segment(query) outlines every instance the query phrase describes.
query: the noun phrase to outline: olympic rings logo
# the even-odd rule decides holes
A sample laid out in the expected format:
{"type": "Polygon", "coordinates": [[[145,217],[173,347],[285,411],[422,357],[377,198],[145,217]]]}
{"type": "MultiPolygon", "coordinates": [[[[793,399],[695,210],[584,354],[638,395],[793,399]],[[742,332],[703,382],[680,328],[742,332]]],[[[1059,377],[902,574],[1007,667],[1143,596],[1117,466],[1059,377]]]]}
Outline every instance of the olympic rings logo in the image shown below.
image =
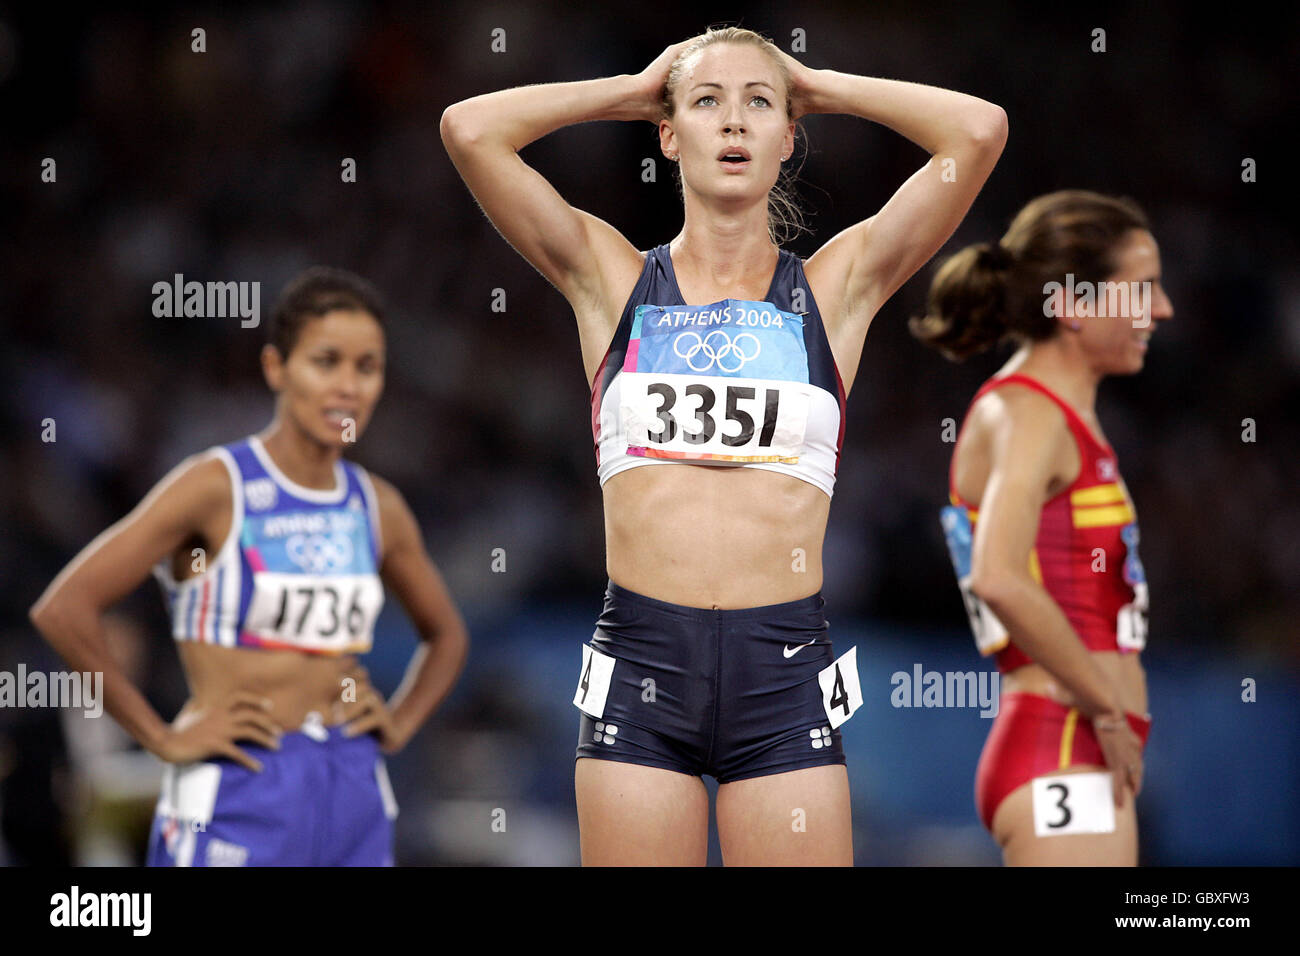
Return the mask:
{"type": "Polygon", "coordinates": [[[678,357],[683,359],[694,372],[706,372],[716,364],[720,371],[730,373],[738,371],[748,362],[758,358],[762,344],[754,334],[747,332],[739,333],[733,341],[725,330],[712,330],[702,338],[697,332],[687,330],[678,334],[673,343],[673,351],[678,357]],[[748,354],[741,341],[747,338],[752,341],[752,354],[748,354]],[[707,361],[702,365],[697,365],[697,356],[702,354],[707,361]],[[683,344],[689,336],[695,342],[686,344],[683,352],[683,344]],[[734,367],[729,367],[730,362],[735,362],[734,367]]]}
{"type": "Polygon", "coordinates": [[[285,543],[286,554],[292,562],[308,573],[321,573],[329,571],[342,571],[351,564],[353,554],[352,541],[345,535],[339,533],[328,536],[320,534],[297,534],[288,538],[285,543]]]}

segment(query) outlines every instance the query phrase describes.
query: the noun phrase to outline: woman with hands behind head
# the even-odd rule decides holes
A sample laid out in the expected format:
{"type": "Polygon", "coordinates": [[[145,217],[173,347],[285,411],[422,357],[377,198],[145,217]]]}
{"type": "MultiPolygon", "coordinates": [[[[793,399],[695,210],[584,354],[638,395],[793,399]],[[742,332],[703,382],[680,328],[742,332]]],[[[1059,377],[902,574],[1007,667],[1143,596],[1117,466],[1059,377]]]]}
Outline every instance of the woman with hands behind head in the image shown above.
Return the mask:
{"type": "Polygon", "coordinates": [[[806,67],[751,30],[726,27],[671,46],[640,73],[496,91],[451,105],[441,117],[443,143],[471,192],[504,238],[566,298],[576,318],[591,403],[598,476],[604,496],[608,580],[603,611],[584,655],[574,702],[582,711],[575,778],[584,864],[704,864],[710,811],[702,774],[718,779],[717,818],[723,858],[727,864],[852,864],[853,858],[848,780],[838,727],[861,701],[853,652],[833,655],[821,597],[823,540],[843,436],[844,410],[869,324],[882,305],[951,236],[994,166],[1006,139],[1006,116],[995,104],[948,90],[806,67]],[[793,210],[778,182],[802,115],[847,113],[887,125],[934,155],[878,211],[830,239],[806,262],[778,246],[793,210]],[[676,239],[643,253],[604,220],[571,205],[518,154],[526,145],[565,126],[599,119],[654,122],[662,155],[679,168],[685,220],[676,239]],[[955,181],[941,173],[946,160],[962,171],[955,181]]]}

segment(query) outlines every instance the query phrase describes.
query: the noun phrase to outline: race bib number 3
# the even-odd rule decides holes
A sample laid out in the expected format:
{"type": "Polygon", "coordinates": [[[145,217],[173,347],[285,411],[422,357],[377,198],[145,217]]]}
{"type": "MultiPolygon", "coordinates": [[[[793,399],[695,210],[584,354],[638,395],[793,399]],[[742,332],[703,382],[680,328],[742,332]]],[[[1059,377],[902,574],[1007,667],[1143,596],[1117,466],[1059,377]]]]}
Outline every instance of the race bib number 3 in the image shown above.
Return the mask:
{"type": "Polygon", "coordinates": [[[1035,832],[1038,837],[1074,834],[1112,833],[1115,827],[1112,781],[1112,775],[1105,771],[1033,778],[1032,797],[1035,832]]]}
{"type": "Polygon", "coordinates": [[[619,408],[629,454],[653,457],[748,462],[797,462],[807,426],[811,396],[802,316],[780,310],[770,303],[728,299],[706,306],[641,306],[636,309],[624,363],[619,408]]]}

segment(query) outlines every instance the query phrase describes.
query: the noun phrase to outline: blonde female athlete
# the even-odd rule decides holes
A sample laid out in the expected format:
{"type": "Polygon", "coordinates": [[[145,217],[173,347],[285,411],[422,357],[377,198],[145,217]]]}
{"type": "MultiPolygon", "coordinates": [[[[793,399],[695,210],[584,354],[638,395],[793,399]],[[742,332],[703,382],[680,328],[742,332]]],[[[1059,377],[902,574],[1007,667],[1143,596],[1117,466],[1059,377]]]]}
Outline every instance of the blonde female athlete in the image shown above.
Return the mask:
{"type": "Polygon", "coordinates": [[[1020,211],[1001,241],[967,247],[943,265],[932,282],[928,315],[912,324],[918,337],[958,360],[1008,337],[1020,344],[1014,355],[976,394],[957,440],[950,473],[950,506],[944,509],[943,524],[979,651],[995,657],[1003,675],[1000,708],[980,759],[976,783],[977,810],[1011,865],[1137,865],[1136,797],[1142,780],[1142,750],[1150,728],[1144,673],[1138,658],[1146,637],[1147,584],[1137,551],[1138,531],[1134,506],[1094,410],[1098,384],[1107,376],[1140,372],[1151,335],[1174,311],[1161,285],[1160,255],[1142,211],[1130,201],[1073,189],[1041,196],[1020,211]]]}
{"type": "Polygon", "coordinates": [[[346,447],[365,430],[383,388],[385,348],[378,297],[366,282],[344,271],[316,268],[290,282],[274,311],[261,365],[277,400],[275,417],[264,433],[190,457],[166,476],[130,514],[96,538],[59,575],[32,609],[31,620],[75,671],[103,672],[105,707],[143,746],[168,763],[147,856],[150,865],[392,865],[395,807],[382,756],[402,748],[453,686],[467,653],[464,622],[425,549],[414,516],[393,486],[341,458],[346,447]],[[166,724],[125,677],[105,645],[103,614],[153,572],[164,586],[191,695],[175,721],[166,724]],[[400,689],[386,705],[353,656],[368,651],[385,586],[396,593],[422,640],[400,689]]]}
{"type": "Polygon", "coordinates": [[[639,74],[498,91],[449,106],[441,120],[443,142],[468,187],[504,238],[566,297],[577,318],[605,509],[608,587],[594,637],[586,646],[574,703],[583,711],[575,778],[583,863],[702,865],[706,860],[709,806],[702,774],[718,779],[717,815],[722,852],[727,864],[852,864],[849,786],[838,727],[860,701],[853,652],[834,659],[823,614],[821,550],[843,431],[843,410],[871,318],[898,287],[932,256],[958,225],[1000,155],[1008,128],[1002,108],[971,96],[920,85],[807,68],[752,31],[728,27],[671,46],[639,74]],[[838,234],[805,263],[775,245],[768,204],[782,164],[793,153],[796,119],[815,112],[849,114],[886,124],[933,154],[876,215],[838,234]],[[563,126],[599,119],[654,122],[663,156],[680,166],[686,221],[676,240],[643,254],[613,226],[568,204],[517,151],[563,126]]]}

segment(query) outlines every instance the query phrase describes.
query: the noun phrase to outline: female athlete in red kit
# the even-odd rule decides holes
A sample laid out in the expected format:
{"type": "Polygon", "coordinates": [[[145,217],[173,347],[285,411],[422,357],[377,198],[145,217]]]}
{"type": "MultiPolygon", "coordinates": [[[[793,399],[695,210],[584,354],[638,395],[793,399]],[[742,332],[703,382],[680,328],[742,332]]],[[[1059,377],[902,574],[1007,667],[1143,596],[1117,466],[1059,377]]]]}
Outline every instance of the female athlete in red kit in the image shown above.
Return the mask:
{"type": "Polygon", "coordinates": [[[1136,796],[1142,784],[1142,751],[1150,726],[1145,678],[1137,655],[1146,642],[1147,585],[1139,556],[1136,511],[1095,412],[1096,389],[1105,377],[1141,371],[1152,332],[1174,312],[1161,284],[1160,257],[1143,212],[1131,202],[1077,189],[1041,195],[1022,209],[1000,241],[968,247],[946,262],[933,279],[927,316],[912,323],[916,336],[957,360],[1009,337],[1020,345],[1014,355],[976,394],[959,435],[950,470],[950,506],[943,510],[944,528],[979,650],[996,656],[1003,675],[1001,704],[977,768],[976,803],[982,820],[1002,848],[1007,865],[1137,865],[1136,796]]]}

